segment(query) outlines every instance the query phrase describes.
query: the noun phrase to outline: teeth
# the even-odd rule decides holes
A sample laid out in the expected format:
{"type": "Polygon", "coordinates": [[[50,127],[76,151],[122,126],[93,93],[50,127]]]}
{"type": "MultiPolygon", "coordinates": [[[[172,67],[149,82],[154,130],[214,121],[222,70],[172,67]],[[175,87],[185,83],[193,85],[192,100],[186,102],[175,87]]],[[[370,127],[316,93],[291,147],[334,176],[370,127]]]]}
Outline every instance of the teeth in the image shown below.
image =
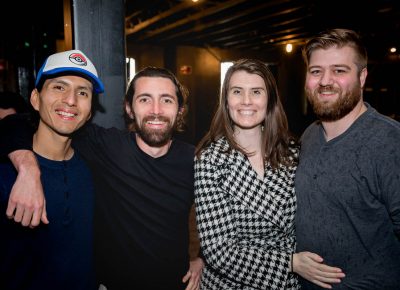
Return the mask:
{"type": "Polygon", "coordinates": [[[162,123],[164,122],[159,121],[148,121],[149,124],[158,125],[164,124],[162,123]]]}
{"type": "Polygon", "coordinates": [[[254,113],[254,111],[242,111],[244,110],[240,111],[240,114],[245,115],[253,115],[254,113]]]}
{"type": "Polygon", "coordinates": [[[75,115],[75,114],[62,111],[57,111],[57,114],[68,117],[74,117],[75,115]]]}
{"type": "Polygon", "coordinates": [[[321,92],[321,94],[335,94],[335,92],[331,91],[323,91],[325,92],[321,92]]]}

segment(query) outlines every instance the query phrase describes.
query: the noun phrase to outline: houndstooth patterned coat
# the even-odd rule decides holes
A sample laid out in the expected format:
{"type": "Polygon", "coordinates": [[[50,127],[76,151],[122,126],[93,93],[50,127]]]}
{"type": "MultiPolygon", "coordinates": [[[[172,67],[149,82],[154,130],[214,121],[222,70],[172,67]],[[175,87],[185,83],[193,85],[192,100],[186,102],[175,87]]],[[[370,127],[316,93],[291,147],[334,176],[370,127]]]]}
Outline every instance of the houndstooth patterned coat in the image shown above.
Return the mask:
{"type": "MultiPolygon", "coordinates": [[[[266,165],[264,180],[259,180],[247,157],[235,150],[225,154],[228,144],[225,138],[221,138],[203,151],[199,159],[195,159],[195,194],[196,216],[202,253],[206,264],[201,282],[201,289],[299,289],[296,277],[289,270],[290,257],[295,248],[294,221],[296,206],[294,183],[295,166],[289,167],[282,166],[277,170],[273,171],[271,167],[266,165]]],[[[293,158],[297,159],[298,151],[293,148],[293,158]]]]}

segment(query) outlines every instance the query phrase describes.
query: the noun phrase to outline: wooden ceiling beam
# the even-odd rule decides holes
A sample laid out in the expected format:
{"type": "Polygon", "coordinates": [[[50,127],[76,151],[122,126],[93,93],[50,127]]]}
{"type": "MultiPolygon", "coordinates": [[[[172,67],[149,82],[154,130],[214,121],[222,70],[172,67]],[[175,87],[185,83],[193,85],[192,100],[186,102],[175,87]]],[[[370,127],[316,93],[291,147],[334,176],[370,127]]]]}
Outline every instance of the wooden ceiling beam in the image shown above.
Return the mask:
{"type": "MultiPolygon", "coordinates": [[[[274,32],[269,29],[272,28],[277,28],[282,30],[284,28],[283,27],[295,24],[304,20],[304,17],[299,17],[301,18],[297,18],[288,20],[273,24],[268,26],[268,30],[254,30],[254,34],[263,35],[261,34],[272,33],[280,33],[278,32],[274,32]]],[[[244,31],[246,32],[232,33],[228,34],[224,33],[220,33],[224,36],[217,38],[219,37],[213,37],[213,41],[218,42],[229,41],[230,39],[234,39],[243,36],[249,35],[252,31],[244,31]]],[[[205,34],[202,36],[203,38],[208,36],[208,34],[205,34]]]]}
{"type": "MultiPolygon", "coordinates": [[[[203,38],[208,38],[214,35],[230,35],[233,31],[241,29],[239,28],[247,27],[252,24],[260,22],[264,22],[270,19],[289,14],[299,11],[305,7],[303,6],[299,6],[297,7],[291,8],[271,14],[268,14],[264,16],[256,18],[252,18],[251,20],[238,22],[237,24],[226,26],[224,28],[216,29],[210,32],[206,32],[203,34],[193,34],[192,40],[199,40],[203,38]]],[[[282,23],[288,22],[286,20],[278,23],[271,22],[271,27],[278,26],[282,23]]],[[[300,18],[296,18],[296,21],[303,20],[310,16],[310,14],[306,14],[300,18]]],[[[191,38],[187,38],[188,41],[191,38]]]]}
{"type": "Polygon", "coordinates": [[[245,16],[251,15],[251,14],[261,10],[270,7],[283,4],[287,2],[288,3],[293,1],[291,0],[280,0],[276,1],[268,1],[256,6],[246,9],[241,10],[240,12],[228,17],[226,17],[205,23],[201,23],[197,24],[192,28],[167,36],[165,40],[171,39],[193,33],[197,33],[211,28],[215,29],[218,25],[219,26],[223,25],[227,23],[231,23],[245,16]]]}
{"type": "Polygon", "coordinates": [[[248,48],[255,49],[263,47],[263,49],[267,47],[270,47],[271,49],[275,48],[280,45],[283,45],[290,42],[290,43],[300,45],[304,44],[307,39],[308,41],[309,35],[308,33],[300,33],[295,35],[277,40],[271,43],[267,42],[263,43],[258,41],[239,44],[233,47],[229,47],[229,48],[234,49],[243,49],[248,48]]]}
{"type": "Polygon", "coordinates": [[[151,31],[146,32],[143,36],[139,37],[139,40],[144,40],[156,36],[160,34],[191,22],[196,21],[204,17],[212,15],[244,2],[248,0],[231,0],[227,1],[221,3],[217,5],[194,14],[186,17],[184,19],[178,20],[173,23],[151,31]]]}
{"type": "Polygon", "coordinates": [[[225,47],[236,46],[243,43],[255,41],[260,43],[265,43],[266,39],[280,39],[281,37],[285,37],[289,35],[296,35],[293,33],[301,31],[305,28],[303,27],[297,27],[295,28],[285,29],[271,34],[267,33],[263,35],[259,35],[254,37],[240,38],[242,39],[234,40],[229,42],[223,41],[225,47]]]}
{"type": "MultiPolygon", "coordinates": [[[[126,27],[125,31],[125,35],[128,35],[133,34],[145,29],[146,28],[152,24],[155,23],[172,15],[193,6],[195,4],[190,1],[185,1],[153,17],[133,26],[134,27],[126,27]]],[[[125,18],[126,23],[129,22],[132,17],[134,17],[134,12],[133,14],[125,18]]]]}

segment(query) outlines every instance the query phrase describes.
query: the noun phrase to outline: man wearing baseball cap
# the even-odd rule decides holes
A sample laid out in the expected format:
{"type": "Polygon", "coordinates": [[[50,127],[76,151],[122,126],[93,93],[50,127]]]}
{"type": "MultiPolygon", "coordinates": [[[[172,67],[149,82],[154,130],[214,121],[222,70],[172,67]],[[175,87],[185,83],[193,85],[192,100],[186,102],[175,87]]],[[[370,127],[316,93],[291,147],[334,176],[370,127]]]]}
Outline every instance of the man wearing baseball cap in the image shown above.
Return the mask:
{"type": "MultiPolygon", "coordinates": [[[[104,87],[93,64],[85,54],[77,49],[50,55],[40,69],[30,99],[32,106],[39,114],[39,125],[33,137],[33,149],[40,168],[41,179],[45,194],[47,214],[42,214],[43,224],[34,230],[20,225],[3,215],[0,216],[0,231],[2,236],[0,240],[0,289],[65,289],[84,290],[96,289],[94,275],[92,257],[93,188],[91,173],[83,160],[71,146],[71,135],[88,121],[91,115],[91,106],[93,95],[104,92],[104,87]]],[[[4,212],[7,208],[9,197],[11,205],[13,202],[13,193],[17,188],[12,187],[18,175],[12,163],[0,163],[0,211],[4,212]]],[[[13,215],[17,218],[24,216],[24,211],[17,207],[13,209],[13,215]]],[[[8,126],[9,134],[12,130],[12,126],[8,126]]],[[[25,173],[18,169],[20,175],[25,173]]],[[[30,184],[24,184],[29,189],[30,184]]]]}
{"type": "MultiPolygon", "coordinates": [[[[203,261],[198,257],[190,261],[188,252],[189,236],[188,228],[189,212],[194,199],[193,174],[194,146],[173,138],[173,133],[183,128],[187,97],[187,92],[171,72],[163,68],[147,67],[137,73],[127,89],[124,102],[127,130],[107,129],[91,124],[73,135],[73,145],[88,163],[92,171],[96,191],[95,196],[94,234],[96,276],[103,289],[114,290],[136,289],[145,290],[198,290],[203,261]]],[[[25,209],[22,216],[14,216],[14,221],[33,226],[38,225],[41,205],[30,209],[17,199],[7,211],[7,215],[12,217],[16,207],[25,209]]],[[[36,199],[35,194],[42,190],[35,183],[31,191],[20,190],[22,195],[36,199]]],[[[1,148],[6,142],[0,141],[0,154],[20,154],[14,149],[6,151],[1,148]]],[[[25,184],[37,179],[22,176],[16,184],[25,184]]]]}

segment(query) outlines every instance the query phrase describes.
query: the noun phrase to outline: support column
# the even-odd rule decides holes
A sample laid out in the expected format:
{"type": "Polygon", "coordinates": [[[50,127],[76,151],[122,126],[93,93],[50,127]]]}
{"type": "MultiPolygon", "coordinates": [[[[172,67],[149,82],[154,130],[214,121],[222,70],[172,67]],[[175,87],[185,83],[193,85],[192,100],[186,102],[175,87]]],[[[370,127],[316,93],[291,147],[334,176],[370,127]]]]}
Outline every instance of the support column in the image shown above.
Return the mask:
{"type": "Polygon", "coordinates": [[[98,101],[93,103],[93,121],[101,126],[123,128],[124,124],[122,115],[123,101],[126,85],[125,39],[124,20],[125,15],[124,0],[72,0],[73,28],[73,36],[74,48],[83,50],[94,63],[105,86],[105,93],[101,94],[98,101]]]}

